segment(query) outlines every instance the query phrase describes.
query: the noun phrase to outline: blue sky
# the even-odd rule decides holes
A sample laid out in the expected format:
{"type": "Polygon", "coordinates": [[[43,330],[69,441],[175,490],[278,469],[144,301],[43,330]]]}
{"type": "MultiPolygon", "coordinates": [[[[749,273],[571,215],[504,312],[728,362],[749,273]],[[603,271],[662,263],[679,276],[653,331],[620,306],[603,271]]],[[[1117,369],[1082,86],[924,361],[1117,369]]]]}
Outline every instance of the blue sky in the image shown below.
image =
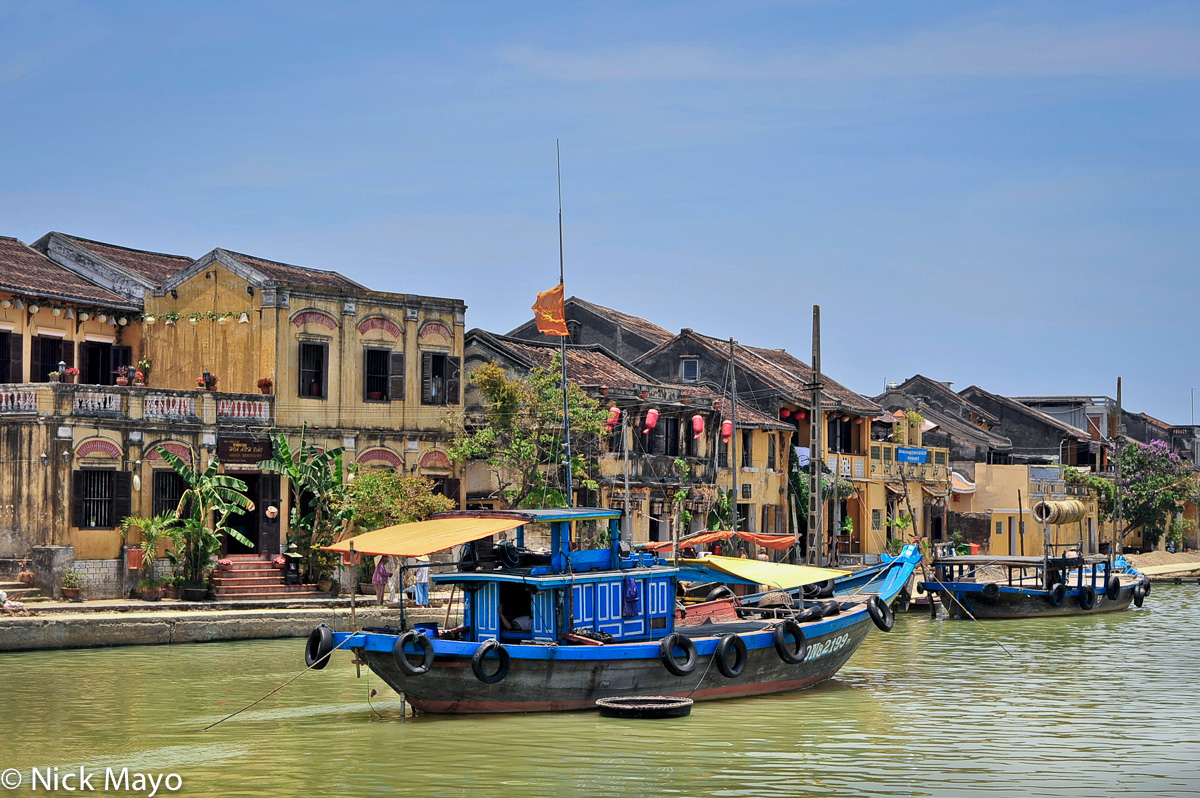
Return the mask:
{"type": "Polygon", "coordinates": [[[555,138],[562,141],[567,292],[653,320],[809,356],[812,303],[822,304],[825,369],[832,377],[869,396],[914,373],[1012,395],[1035,393],[1114,394],[1116,375],[1124,375],[1126,406],[1178,423],[1190,422],[1190,390],[1200,382],[1195,316],[1200,295],[1196,258],[1200,236],[1200,7],[1193,3],[1043,2],[429,3],[19,3],[0,1],[0,233],[31,241],[51,229],[139,248],[198,256],[217,246],[344,273],[374,288],[463,298],[470,325],[505,332],[526,319],[535,293],[557,282],[555,138]]]}

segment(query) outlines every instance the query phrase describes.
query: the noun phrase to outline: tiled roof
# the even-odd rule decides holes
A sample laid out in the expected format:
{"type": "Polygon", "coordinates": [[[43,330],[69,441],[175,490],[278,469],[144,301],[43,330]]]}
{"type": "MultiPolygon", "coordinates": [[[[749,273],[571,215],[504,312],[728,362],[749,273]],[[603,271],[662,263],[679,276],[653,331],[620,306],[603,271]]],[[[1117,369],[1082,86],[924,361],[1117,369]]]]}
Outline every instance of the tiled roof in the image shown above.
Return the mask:
{"type": "Polygon", "coordinates": [[[121,309],[138,310],[138,307],[125,298],[94,284],[55,263],[45,256],[15,238],[0,236],[0,289],[27,296],[77,302],[121,309]]]}
{"type": "MultiPolygon", "coordinates": [[[[737,427],[794,431],[796,428],[750,405],[739,402],[737,409],[737,427]]],[[[732,402],[728,397],[720,395],[708,387],[689,383],[674,384],[670,387],[679,388],[686,396],[712,399],[714,407],[723,419],[731,418],[733,413],[732,402]]]]}
{"type": "Polygon", "coordinates": [[[334,271],[319,270],[273,261],[228,250],[223,251],[262,273],[273,280],[334,288],[365,290],[364,286],[334,271]]]}
{"type": "MultiPolygon", "coordinates": [[[[766,349],[735,343],[735,354],[738,367],[754,373],[766,382],[779,386],[789,399],[806,405],[811,394],[810,384],[813,378],[812,367],[782,349],[766,349]]],[[[844,410],[875,415],[881,408],[869,399],[854,392],[824,374],[822,392],[826,402],[831,399],[840,401],[844,410]]],[[[728,356],[728,342],[690,331],[685,331],[722,356],[728,356]]]]}
{"type": "Polygon", "coordinates": [[[60,233],[59,235],[74,242],[97,255],[149,280],[158,285],[194,261],[190,257],[132,249],[60,233]]]}
{"type": "MultiPolygon", "coordinates": [[[[632,388],[638,384],[656,384],[652,378],[631,368],[598,346],[591,345],[587,346],[569,345],[567,349],[567,379],[579,385],[601,385],[613,388],[632,388]]],[[[493,348],[502,351],[510,357],[531,367],[548,368],[560,350],[560,346],[552,343],[540,344],[497,334],[474,328],[467,334],[467,338],[477,338],[493,348]]]]}
{"type": "Polygon", "coordinates": [[[972,392],[976,392],[1000,404],[1027,415],[1049,426],[1053,427],[1081,440],[1091,440],[1090,435],[1085,431],[1064,422],[1048,414],[1008,397],[991,393],[977,386],[973,385],[963,390],[964,396],[972,392]]]}
{"type": "Polygon", "coordinates": [[[657,344],[661,344],[674,338],[674,334],[667,330],[643,318],[600,305],[573,296],[566,300],[566,305],[575,304],[589,311],[598,316],[606,317],[614,323],[628,329],[657,344]]]}
{"type": "Polygon", "coordinates": [[[999,422],[998,418],[981,407],[971,404],[963,396],[956,392],[946,383],[932,379],[920,374],[916,374],[899,386],[898,391],[907,394],[912,394],[914,386],[926,391],[931,395],[940,398],[945,402],[953,406],[960,407],[965,406],[969,411],[977,414],[981,419],[990,423],[999,422]]]}

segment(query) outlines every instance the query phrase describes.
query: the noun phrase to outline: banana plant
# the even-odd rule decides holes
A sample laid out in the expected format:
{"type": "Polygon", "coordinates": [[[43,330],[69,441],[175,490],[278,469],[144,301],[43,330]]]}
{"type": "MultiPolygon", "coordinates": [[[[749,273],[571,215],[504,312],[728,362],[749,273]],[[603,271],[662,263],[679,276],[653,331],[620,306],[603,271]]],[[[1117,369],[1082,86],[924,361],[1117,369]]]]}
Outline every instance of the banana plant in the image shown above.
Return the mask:
{"type": "MultiPolygon", "coordinates": [[[[202,587],[211,556],[219,551],[222,536],[226,534],[246,546],[253,547],[254,543],[228,525],[228,518],[254,509],[254,504],[246,495],[247,486],[245,482],[234,477],[217,473],[220,466],[219,458],[214,457],[203,471],[194,468],[174,453],[159,446],[158,451],[163,460],[169,464],[184,481],[187,486],[181,497],[174,517],[182,522],[182,537],[184,548],[185,578],[190,586],[202,587]]],[[[192,463],[198,461],[193,449],[191,456],[192,463]]]]}

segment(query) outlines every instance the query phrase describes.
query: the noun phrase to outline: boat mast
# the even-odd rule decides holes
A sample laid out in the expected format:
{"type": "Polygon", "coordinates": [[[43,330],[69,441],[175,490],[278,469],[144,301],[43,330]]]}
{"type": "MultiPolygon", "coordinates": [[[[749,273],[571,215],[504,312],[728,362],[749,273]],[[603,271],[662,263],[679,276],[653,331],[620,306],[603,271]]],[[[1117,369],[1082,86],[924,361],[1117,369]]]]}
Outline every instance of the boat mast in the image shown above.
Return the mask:
{"type": "MultiPolygon", "coordinates": [[[[568,390],[566,361],[567,357],[567,339],[570,333],[568,328],[568,335],[560,336],[561,354],[561,379],[563,395],[563,412],[565,467],[565,507],[573,507],[573,487],[570,438],[568,390]]],[[[558,218],[560,253],[560,283],[563,287],[564,304],[565,295],[562,206],[561,183],[561,151],[560,142],[556,138],[556,154],[558,178],[558,218]]]]}
{"type": "Polygon", "coordinates": [[[1112,537],[1109,552],[1109,559],[1112,560],[1115,554],[1119,554],[1121,546],[1118,534],[1121,518],[1120,496],[1122,476],[1121,438],[1122,404],[1122,379],[1119,375],[1117,379],[1116,401],[1115,447],[1114,452],[1116,458],[1114,492],[1113,524],[1112,537]]]}

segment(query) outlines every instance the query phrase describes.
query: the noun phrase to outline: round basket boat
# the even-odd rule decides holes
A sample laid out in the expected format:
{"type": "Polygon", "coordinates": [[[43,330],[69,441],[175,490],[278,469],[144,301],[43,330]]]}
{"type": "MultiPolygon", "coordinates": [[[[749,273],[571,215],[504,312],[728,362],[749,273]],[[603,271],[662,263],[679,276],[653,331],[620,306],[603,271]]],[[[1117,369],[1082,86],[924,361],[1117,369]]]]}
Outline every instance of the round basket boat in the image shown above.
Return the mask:
{"type": "Polygon", "coordinates": [[[693,699],[664,696],[631,696],[627,697],[598,699],[595,703],[601,716],[610,717],[640,719],[673,718],[689,716],[693,703],[693,699]]]}

